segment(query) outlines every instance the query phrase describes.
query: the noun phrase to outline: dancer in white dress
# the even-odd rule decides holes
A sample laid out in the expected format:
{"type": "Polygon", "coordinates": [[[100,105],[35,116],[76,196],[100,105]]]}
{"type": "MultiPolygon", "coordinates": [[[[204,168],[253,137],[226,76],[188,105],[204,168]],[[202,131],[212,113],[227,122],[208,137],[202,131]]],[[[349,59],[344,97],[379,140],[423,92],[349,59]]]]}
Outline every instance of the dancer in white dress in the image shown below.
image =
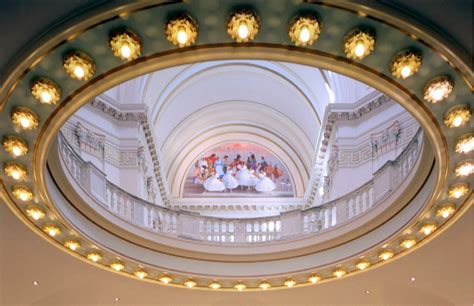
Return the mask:
{"type": "Polygon", "coordinates": [[[250,184],[251,174],[246,165],[245,165],[237,172],[236,176],[236,180],[237,180],[239,185],[243,188],[245,186],[250,187],[250,184]]]}
{"type": "Polygon", "coordinates": [[[250,187],[255,187],[259,181],[259,178],[255,175],[255,171],[253,170],[250,171],[250,176],[248,184],[250,190],[250,187]]]}
{"type": "Polygon", "coordinates": [[[221,192],[225,190],[225,185],[218,179],[218,175],[216,174],[214,175],[213,175],[207,179],[206,180],[203,185],[206,191],[214,191],[221,192]]]}
{"type": "Polygon", "coordinates": [[[230,189],[231,191],[239,186],[239,185],[238,181],[234,178],[232,174],[234,172],[230,169],[229,168],[223,178],[223,181],[226,189],[230,189]]]}
{"type": "Polygon", "coordinates": [[[261,173],[261,176],[258,182],[255,187],[256,191],[259,192],[270,192],[277,188],[276,187],[276,186],[272,180],[267,177],[265,173],[261,173]]]}

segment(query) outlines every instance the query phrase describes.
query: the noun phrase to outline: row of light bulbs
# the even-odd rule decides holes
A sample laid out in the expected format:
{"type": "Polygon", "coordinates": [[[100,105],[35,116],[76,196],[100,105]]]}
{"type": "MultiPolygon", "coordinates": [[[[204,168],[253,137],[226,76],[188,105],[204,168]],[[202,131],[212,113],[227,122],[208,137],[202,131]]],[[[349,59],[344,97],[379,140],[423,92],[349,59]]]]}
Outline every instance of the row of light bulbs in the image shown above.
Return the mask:
{"type": "MultiPolygon", "coordinates": [[[[227,31],[230,37],[239,43],[250,42],[256,37],[260,26],[259,17],[252,11],[244,10],[235,13],[228,18],[227,31]]],[[[314,14],[296,17],[289,26],[289,37],[296,46],[310,46],[319,38],[321,30],[321,21],[314,14]]],[[[165,26],[165,35],[171,43],[180,47],[185,47],[194,44],[197,36],[197,25],[188,15],[170,20],[165,26]]],[[[113,54],[123,60],[130,61],[140,57],[142,48],[140,38],[133,31],[125,30],[112,33],[109,44],[113,54]]],[[[358,28],[347,34],[344,40],[344,51],[349,58],[361,60],[374,50],[375,36],[371,30],[358,28]]],[[[82,52],[76,51],[64,57],[63,67],[72,78],[86,81],[95,74],[95,65],[91,57],[82,52]]],[[[422,59],[421,54],[406,49],[395,56],[391,64],[391,72],[393,76],[404,79],[416,73],[420,68],[422,59]]],[[[47,78],[40,78],[33,83],[30,90],[33,97],[43,104],[57,104],[61,98],[61,90],[57,84],[47,78]]],[[[453,90],[454,82],[446,76],[440,76],[427,83],[424,89],[424,99],[428,102],[437,103],[447,98],[453,90]]],[[[13,123],[22,130],[35,130],[39,124],[39,116],[26,107],[17,107],[12,110],[11,117],[13,123]]],[[[468,105],[459,105],[449,110],[444,117],[445,125],[450,128],[460,127],[470,121],[471,113],[468,105]]],[[[4,136],[3,146],[7,153],[16,158],[28,154],[29,148],[25,140],[16,136],[4,136]]],[[[28,174],[25,165],[11,161],[4,164],[4,172],[10,177],[18,181],[26,180],[28,174]]],[[[474,134],[471,133],[460,138],[455,146],[455,152],[466,154],[474,150],[474,134]]],[[[34,197],[30,188],[16,184],[12,189],[13,196],[23,202],[30,202],[34,197]]],[[[460,198],[469,193],[471,187],[466,183],[459,183],[449,187],[448,198],[460,198]]],[[[474,173],[474,161],[468,160],[456,165],[455,170],[456,176],[467,176],[474,173]]],[[[27,205],[25,211],[28,216],[36,221],[45,218],[46,214],[38,205],[27,205]]],[[[455,212],[455,204],[449,203],[438,207],[437,217],[448,218],[455,212]]],[[[53,223],[43,224],[43,230],[52,237],[61,236],[61,229],[53,223]]],[[[437,229],[437,223],[430,221],[419,228],[421,233],[428,235],[437,229]]],[[[377,255],[382,262],[394,257],[395,251],[383,248],[377,255]]],[[[403,239],[400,243],[401,248],[408,249],[417,243],[416,238],[411,236],[403,239]]],[[[81,246],[77,240],[67,239],[63,245],[73,251],[77,251],[81,246]]],[[[87,259],[94,262],[99,262],[103,259],[101,253],[95,250],[86,254],[87,259]]],[[[367,268],[372,264],[366,259],[362,259],[354,265],[359,271],[367,268]]],[[[123,271],[126,267],[121,261],[115,261],[109,266],[116,271],[123,271]]],[[[340,266],[333,271],[333,276],[340,278],[348,272],[340,266]]],[[[140,279],[148,277],[146,270],[140,268],[133,273],[140,279]]],[[[288,288],[297,285],[296,279],[289,278],[282,284],[288,288]]],[[[198,285],[193,279],[188,279],[182,284],[190,289],[198,285]]],[[[174,280],[166,274],[157,279],[166,285],[174,280]]],[[[308,277],[308,282],[315,283],[322,279],[317,273],[308,277]]],[[[237,282],[234,287],[238,291],[246,290],[246,285],[242,282],[237,282]]],[[[264,281],[258,286],[264,291],[272,286],[270,282],[264,281]]],[[[210,289],[220,289],[220,282],[214,281],[209,284],[210,289]]]]}
{"type": "MultiPolygon", "coordinates": [[[[455,212],[455,206],[452,204],[447,204],[438,208],[437,213],[437,217],[448,218],[455,212]]],[[[432,234],[437,228],[437,224],[432,221],[420,226],[419,231],[426,236],[432,234]]],[[[379,251],[378,255],[379,261],[387,261],[395,256],[395,250],[385,248],[379,251]]],[[[43,226],[43,230],[50,236],[55,237],[61,234],[60,228],[52,224],[48,223],[43,226]]],[[[409,236],[402,239],[399,244],[402,249],[409,249],[417,243],[417,239],[413,236],[409,236]]],[[[95,263],[100,263],[103,258],[102,254],[95,249],[86,253],[85,257],[89,260],[95,263]]],[[[113,270],[117,272],[125,272],[126,266],[121,260],[113,260],[108,266],[113,270]]],[[[73,251],[78,251],[81,245],[76,239],[66,239],[63,245],[73,251]]],[[[372,265],[371,261],[363,258],[355,263],[356,270],[363,271],[372,265]]],[[[337,267],[332,273],[332,277],[340,278],[351,272],[341,267],[337,267]]],[[[149,274],[142,266],[132,273],[139,279],[148,278],[149,274]]],[[[176,282],[173,284],[181,284],[186,287],[191,288],[198,286],[197,282],[193,278],[189,278],[180,283],[176,282]]],[[[163,284],[170,284],[174,281],[172,277],[165,273],[156,279],[163,284]]],[[[315,284],[324,278],[318,274],[315,273],[310,275],[305,283],[310,283],[315,284]]],[[[283,286],[290,288],[299,284],[294,278],[289,277],[283,282],[283,286]]],[[[208,288],[215,290],[222,288],[220,281],[214,280],[208,284],[208,288]]],[[[269,281],[265,280],[258,285],[258,289],[267,290],[273,286],[269,281]]],[[[239,281],[232,287],[238,291],[244,291],[248,286],[243,282],[239,281]]]]}

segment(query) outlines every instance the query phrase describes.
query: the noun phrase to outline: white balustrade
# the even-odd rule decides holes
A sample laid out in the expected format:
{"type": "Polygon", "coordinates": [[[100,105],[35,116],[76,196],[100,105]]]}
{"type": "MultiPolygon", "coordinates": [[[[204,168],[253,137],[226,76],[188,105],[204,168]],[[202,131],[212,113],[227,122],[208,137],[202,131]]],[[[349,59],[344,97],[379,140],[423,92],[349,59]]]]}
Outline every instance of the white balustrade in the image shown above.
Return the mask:
{"type": "Polygon", "coordinates": [[[156,205],[134,196],[107,180],[106,175],[89,162],[84,161],[67,142],[63,135],[59,132],[58,141],[58,148],[63,163],[77,184],[102,206],[113,214],[128,222],[154,232],[185,239],[215,243],[246,244],[264,243],[304,234],[314,234],[344,223],[359,215],[363,214],[382,201],[402,183],[415,164],[420,152],[423,135],[420,128],[414,137],[397,159],[393,161],[389,161],[374,174],[374,178],[355,190],[339,198],[321,205],[302,210],[298,209],[282,212],[277,216],[248,219],[235,219],[210,217],[187,211],[172,209],[156,205]]]}

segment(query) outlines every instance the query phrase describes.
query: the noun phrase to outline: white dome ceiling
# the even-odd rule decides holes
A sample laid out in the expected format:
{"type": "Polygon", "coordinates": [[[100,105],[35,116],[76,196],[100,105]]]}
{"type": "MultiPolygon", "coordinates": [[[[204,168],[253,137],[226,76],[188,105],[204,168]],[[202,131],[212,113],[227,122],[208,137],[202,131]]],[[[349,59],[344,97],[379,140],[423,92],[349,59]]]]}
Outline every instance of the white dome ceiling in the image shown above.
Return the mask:
{"type": "Polygon", "coordinates": [[[326,106],[331,103],[353,103],[374,91],[371,87],[344,76],[312,67],[289,63],[251,60],[231,60],[206,62],[169,68],[135,78],[105,92],[101,97],[123,110],[130,104],[145,104],[154,133],[172,196],[179,197],[184,175],[198,156],[210,148],[223,143],[232,141],[251,142],[266,148],[280,157],[291,173],[297,197],[303,196],[310,174],[310,170],[315,157],[315,150],[326,106]]]}

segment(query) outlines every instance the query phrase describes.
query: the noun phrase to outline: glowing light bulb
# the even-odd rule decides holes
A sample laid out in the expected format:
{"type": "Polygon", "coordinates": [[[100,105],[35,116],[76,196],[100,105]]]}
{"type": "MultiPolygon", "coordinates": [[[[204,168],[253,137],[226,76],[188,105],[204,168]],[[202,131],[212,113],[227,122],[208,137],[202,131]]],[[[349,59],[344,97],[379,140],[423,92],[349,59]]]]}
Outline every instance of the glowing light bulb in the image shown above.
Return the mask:
{"type": "Polygon", "coordinates": [[[172,278],[166,275],[164,275],[160,277],[159,280],[161,282],[165,284],[167,284],[171,282],[172,280],[172,278]]]}
{"type": "Polygon", "coordinates": [[[25,201],[27,201],[29,198],[28,194],[25,192],[23,192],[19,194],[19,196],[20,200],[25,201]]]}
{"type": "Polygon", "coordinates": [[[180,45],[182,45],[186,44],[187,40],[188,40],[188,36],[185,30],[184,29],[180,29],[177,34],[177,40],[180,45]]]}
{"type": "Polygon", "coordinates": [[[50,93],[46,91],[43,91],[41,94],[41,101],[45,103],[49,103],[52,99],[52,97],[50,93]]]}
{"type": "Polygon", "coordinates": [[[467,161],[462,164],[458,166],[455,168],[455,172],[457,176],[467,176],[473,173],[474,173],[474,162],[468,161],[467,161]]]}
{"type": "Polygon", "coordinates": [[[20,149],[18,146],[16,146],[12,148],[12,153],[16,156],[20,156],[22,153],[21,147],[20,149]]]}
{"type": "Polygon", "coordinates": [[[308,42],[310,39],[310,32],[308,27],[307,26],[303,26],[301,30],[299,35],[299,39],[303,42],[308,42]]]}
{"type": "Polygon", "coordinates": [[[75,251],[80,248],[80,246],[79,242],[72,240],[68,240],[64,243],[65,247],[66,247],[73,251],[75,251]]]}
{"type": "Polygon", "coordinates": [[[31,213],[31,217],[35,220],[39,220],[43,215],[40,211],[32,211],[31,213]]]}
{"type": "Polygon", "coordinates": [[[24,117],[20,119],[20,123],[23,128],[27,128],[29,127],[31,123],[29,119],[28,121],[28,119],[24,117]]]}
{"type": "Polygon", "coordinates": [[[15,170],[14,169],[11,173],[12,178],[16,180],[19,180],[21,176],[21,173],[19,171],[15,170]]]}
{"type": "Polygon", "coordinates": [[[110,267],[116,271],[119,272],[125,268],[125,267],[122,263],[118,262],[115,262],[111,264],[110,267]]]}
{"type": "Polygon", "coordinates": [[[36,221],[45,217],[45,215],[43,211],[37,207],[33,207],[35,206],[31,207],[28,207],[26,211],[27,215],[29,216],[36,221]]]}
{"type": "Polygon", "coordinates": [[[445,89],[441,88],[437,88],[432,91],[431,94],[432,99],[436,101],[440,101],[444,98],[445,94],[445,89]]]}
{"type": "Polygon", "coordinates": [[[84,77],[85,73],[84,69],[80,66],[75,66],[73,72],[76,77],[80,79],[82,79],[84,77]]]}
{"type": "Polygon", "coordinates": [[[125,58],[129,58],[131,55],[131,49],[129,45],[127,44],[123,44],[125,45],[122,45],[120,49],[121,55],[125,58]]]}
{"type": "Polygon", "coordinates": [[[247,38],[249,34],[249,30],[247,24],[244,22],[243,22],[239,25],[238,30],[238,34],[241,39],[245,39],[247,38]]]}
{"type": "Polygon", "coordinates": [[[464,193],[460,190],[456,190],[454,193],[454,197],[456,198],[460,198],[463,194],[464,193]]]}
{"type": "Polygon", "coordinates": [[[286,286],[289,288],[290,288],[296,285],[296,281],[292,279],[289,279],[285,281],[284,284],[286,286]]]}
{"type": "Polygon", "coordinates": [[[364,270],[370,266],[370,263],[367,261],[361,260],[363,261],[358,262],[356,265],[356,267],[360,270],[364,270]]]}
{"type": "Polygon", "coordinates": [[[459,140],[458,141],[456,145],[455,150],[458,153],[463,153],[465,154],[470,152],[474,150],[474,135],[469,135],[464,137],[459,140]]]}
{"type": "Polygon", "coordinates": [[[409,237],[411,238],[405,238],[400,244],[403,248],[408,249],[412,247],[416,244],[416,240],[417,239],[409,237]]]}
{"type": "Polygon", "coordinates": [[[424,233],[425,235],[429,235],[435,231],[437,227],[434,223],[429,223],[424,225],[420,228],[420,232],[424,233]]]}
{"type": "Polygon", "coordinates": [[[412,70],[410,66],[404,66],[401,71],[401,76],[404,78],[406,78],[410,76],[412,72],[412,70]]]}
{"type": "Polygon", "coordinates": [[[363,57],[363,56],[365,53],[365,47],[362,43],[358,43],[356,46],[354,51],[356,56],[359,57],[363,57]]]}
{"type": "Polygon", "coordinates": [[[191,280],[186,280],[184,283],[185,286],[189,288],[192,288],[196,286],[198,284],[195,281],[191,280]]]}
{"type": "Polygon", "coordinates": [[[272,285],[268,282],[263,282],[259,284],[259,288],[263,289],[261,290],[266,290],[270,288],[271,286],[272,285]]]}
{"type": "Polygon", "coordinates": [[[211,282],[213,283],[209,284],[209,287],[212,289],[216,290],[222,287],[221,286],[218,282],[211,282]]]}
{"type": "Polygon", "coordinates": [[[457,116],[453,121],[453,126],[457,127],[461,126],[463,122],[463,118],[461,116],[457,116]]]}
{"type": "Polygon", "coordinates": [[[312,283],[314,284],[321,280],[321,277],[318,275],[313,275],[309,277],[308,280],[312,283]]]}

